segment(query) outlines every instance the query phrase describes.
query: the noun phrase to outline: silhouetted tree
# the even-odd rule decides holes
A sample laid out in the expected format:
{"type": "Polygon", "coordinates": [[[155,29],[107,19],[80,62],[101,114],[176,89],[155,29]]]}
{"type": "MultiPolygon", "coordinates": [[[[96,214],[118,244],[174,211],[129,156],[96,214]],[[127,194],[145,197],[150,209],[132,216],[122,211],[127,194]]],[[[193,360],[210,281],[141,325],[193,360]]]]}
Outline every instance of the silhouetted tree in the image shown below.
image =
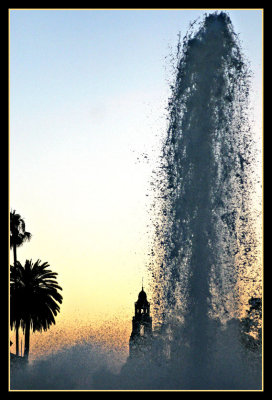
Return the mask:
{"type": "Polygon", "coordinates": [[[51,324],[55,324],[55,317],[60,310],[59,303],[62,304],[62,297],[58,290],[62,290],[55,278],[58,274],[48,269],[49,265],[47,262],[42,263],[38,259],[33,265],[32,260],[26,260],[24,267],[17,261],[16,268],[11,267],[11,312],[18,306],[12,321],[19,317],[21,325],[25,334],[25,343],[24,356],[28,359],[30,343],[30,329],[32,328],[33,332],[38,331],[47,330],[51,324]],[[17,279],[17,285],[14,284],[17,279]],[[15,303],[12,302],[15,298],[15,303]]]}
{"type": "Polygon", "coordinates": [[[250,308],[247,311],[247,316],[241,320],[242,332],[242,340],[244,344],[248,349],[253,350],[260,350],[262,343],[262,299],[260,298],[251,297],[249,301],[250,308]]]}
{"type": "MultiPolygon", "coordinates": [[[[13,249],[14,265],[16,269],[17,257],[17,247],[19,247],[26,241],[31,239],[31,234],[25,231],[25,223],[21,215],[14,210],[10,212],[10,247],[13,249]]],[[[16,355],[19,356],[19,333],[20,321],[15,319],[11,325],[15,328],[16,334],[16,355]]],[[[16,278],[16,275],[13,276],[16,278]]],[[[16,316],[16,313],[13,315],[16,316]]],[[[16,286],[16,280],[15,283],[16,286]]],[[[15,298],[14,301],[15,304],[15,298]]]]}

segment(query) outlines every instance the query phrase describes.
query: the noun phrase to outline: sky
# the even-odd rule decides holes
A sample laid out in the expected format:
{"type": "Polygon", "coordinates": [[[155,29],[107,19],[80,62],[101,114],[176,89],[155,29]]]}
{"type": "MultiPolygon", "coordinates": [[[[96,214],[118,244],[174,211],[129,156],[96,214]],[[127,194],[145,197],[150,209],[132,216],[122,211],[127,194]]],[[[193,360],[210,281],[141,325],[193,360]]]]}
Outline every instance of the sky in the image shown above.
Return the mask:
{"type": "MultiPolygon", "coordinates": [[[[22,264],[27,259],[47,261],[58,276],[58,281],[63,290],[63,303],[54,327],[45,333],[32,335],[31,344],[34,355],[48,351],[48,342],[52,349],[91,335],[110,341],[120,339],[120,346],[127,348],[135,302],[142,285],[142,277],[148,297],[148,273],[147,269],[152,231],[150,224],[150,180],[160,149],[160,140],[166,129],[166,107],[171,76],[170,58],[177,45],[178,35],[184,36],[191,22],[212,10],[188,10],[183,9],[161,10],[116,10],[10,9],[10,57],[9,61],[10,81],[10,208],[17,211],[25,220],[26,230],[31,232],[33,239],[18,250],[18,259],[22,264]]],[[[228,10],[235,32],[239,35],[244,53],[253,70],[252,89],[256,136],[261,144],[262,88],[262,11],[258,9],[246,10],[228,10]]]]}

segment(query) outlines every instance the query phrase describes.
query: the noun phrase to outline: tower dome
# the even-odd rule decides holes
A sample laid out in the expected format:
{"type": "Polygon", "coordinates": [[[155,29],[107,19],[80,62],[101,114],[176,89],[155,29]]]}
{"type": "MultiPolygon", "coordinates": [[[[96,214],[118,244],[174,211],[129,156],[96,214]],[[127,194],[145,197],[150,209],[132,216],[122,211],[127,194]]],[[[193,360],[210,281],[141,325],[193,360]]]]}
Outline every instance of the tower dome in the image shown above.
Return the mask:
{"type": "Polygon", "coordinates": [[[139,293],[138,297],[138,301],[147,301],[147,296],[144,290],[142,289],[139,293]]]}
{"type": "Polygon", "coordinates": [[[147,308],[149,305],[149,303],[147,299],[147,296],[145,292],[142,287],[142,290],[140,291],[138,295],[138,299],[136,303],[137,307],[140,308],[147,308]]]}

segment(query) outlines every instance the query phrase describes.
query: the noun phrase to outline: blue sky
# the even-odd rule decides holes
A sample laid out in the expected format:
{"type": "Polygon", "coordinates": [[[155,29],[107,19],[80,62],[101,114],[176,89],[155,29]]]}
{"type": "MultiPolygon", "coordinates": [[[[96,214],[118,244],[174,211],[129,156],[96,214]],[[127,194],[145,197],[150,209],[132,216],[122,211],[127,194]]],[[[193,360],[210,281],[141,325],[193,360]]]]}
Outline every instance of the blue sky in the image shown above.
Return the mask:
{"type": "MultiPolygon", "coordinates": [[[[45,107],[52,105],[52,101],[62,101],[76,90],[77,96],[101,96],[107,92],[116,93],[127,87],[132,88],[146,87],[146,90],[157,85],[161,86],[163,61],[168,52],[168,45],[175,46],[178,32],[183,36],[186,32],[189,22],[209,11],[191,10],[130,10],[33,10],[11,10],[11,76],[13,85],[30,104],[37,107],[36,99],[42,100],[45,107]],[[54,92],[54,98],[50,97],[50,92],[54,92]]],[[[260,67],[261,53],[261,11],[229,11],[236,32],[239,33],[246,53],[252,64],[253,69],[260,67]]],[[[25,101],[25,107],[29,104],[25,101]]]]}
{"type": "MultiPolygon", "coordinates": [[[[18,251],[19,260],[30,258],[49,262],[53,269],[59,272],[59,279],[64,288],[63,314],[85,309],[95,302],[101,306],[96,311],[98,316],[116,306],[114,313],[126,305],[129,316],[144,275],[149,247],[147,225],[149,221],[147,196],[152,168],[159,150],[160,137],[166,129],[165,108],[169,91],[167,79],[171,77],[170,54],[177,44],[178,32],[183,37],[192,21],[212,11],[205,10],[30,10],[10,9],[10,206],[25,218],[27,228],[33,235],[33,239],[18,251]],[[142,154],[148,154],[149,164],[142,154]],[[75,275],[75,267],[80,274],[75,275]]],[[[257,136],[261,142],[262,44],[262,10],[227,10],[233,23],[235,32],[239,34],[244,52],[254,73],[253,88],[257,136]]]]}

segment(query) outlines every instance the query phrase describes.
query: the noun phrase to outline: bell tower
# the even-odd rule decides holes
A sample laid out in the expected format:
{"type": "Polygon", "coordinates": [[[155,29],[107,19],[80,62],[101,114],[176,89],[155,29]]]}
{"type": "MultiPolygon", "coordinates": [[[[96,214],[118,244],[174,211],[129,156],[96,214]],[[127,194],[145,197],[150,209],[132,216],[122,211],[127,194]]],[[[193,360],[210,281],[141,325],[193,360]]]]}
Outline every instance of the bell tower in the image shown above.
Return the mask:
{"type": "Polygon", "coordinates": [[[130,357],[137,357],[142,356],[149,352],[151,348],[152,330],[152,317],[150,317],[150,304],[147,300],[147,296],[142,285],[142,289],[138,295],[138,299],[135,303],[135,314],[132,320],[132,332],[130,337],[129,346],[129,353],[130,357]]]}

